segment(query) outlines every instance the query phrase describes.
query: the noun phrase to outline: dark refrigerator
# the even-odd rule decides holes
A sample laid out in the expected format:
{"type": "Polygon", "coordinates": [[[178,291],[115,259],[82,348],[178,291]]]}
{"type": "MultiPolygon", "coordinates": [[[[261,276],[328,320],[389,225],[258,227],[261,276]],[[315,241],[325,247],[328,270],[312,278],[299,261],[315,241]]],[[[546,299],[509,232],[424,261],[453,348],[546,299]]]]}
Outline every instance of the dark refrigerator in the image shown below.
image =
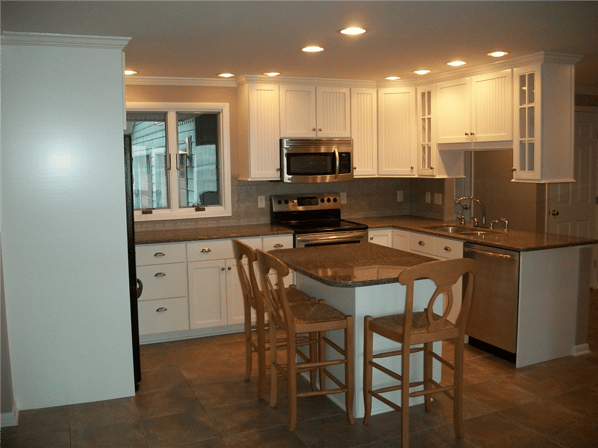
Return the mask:
{"type": "Polygon", "coordinates": [[[127,236],[128,254],[129,280],[129,288],[132,324],[132,335],[134,370],[135,390],[139,390],[139,384],[141,380],[140,359],[139,326],[138,315],[138,299],[141,295],[143,286],[140,280],[137,279],[136,272],[134,226],[133,181],[132,160],[132,152],[131,139],[130,135],[124,135],[124,142],[125,173],[126,189],[127,236]]]}

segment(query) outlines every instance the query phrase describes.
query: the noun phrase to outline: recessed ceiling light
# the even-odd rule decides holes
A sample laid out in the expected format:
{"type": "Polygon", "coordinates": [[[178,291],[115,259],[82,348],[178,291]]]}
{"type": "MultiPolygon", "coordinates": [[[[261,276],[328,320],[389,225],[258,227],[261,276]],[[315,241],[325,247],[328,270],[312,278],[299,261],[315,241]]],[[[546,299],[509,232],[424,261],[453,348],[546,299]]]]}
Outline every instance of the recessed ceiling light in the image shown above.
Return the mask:
{"type": "Polygon", "coordinates": [[[221,77],[226,78],[234,77],[234,74],[230,73],[222,73],[217,76],[221,77]]]}
{"type": "Polygon", "coordinates": [[[320,52],[324,50],[322,47],[316,46],[307,46],[302,49],[302,51],[312,53],[316,52],[320,52]]]}
{"type": "Polygon", "coordinates": [[[366,31],[365,29],[358,27],[350,27],[339,31],[343,34],[348,35],[357,35],[365,33],[366,31]]]}
{"type": "Polygon", "coordinates": [[[138,71],[132,70],[125,70],[125,74],[126,76],[130,76],[138,73],[136,72],[138,71]]]}
{"type": "Polygon", "coordinates": [[[462,61],[450,61],[452,62],[447,63],[447,65],[454,66],[456,67],[459,66],[465,65],[466,63],[462,61]]]}
{"type": "Polygon", "coordinates": [[[507,52],[500,51],[496,51],[494,52],[488,53],[489,56],[496,57],[500,57],[504,56],[508,54],[507,52]]]}
{"type": "Polygon", "coordinates": [[[385,78],[387,80],[391,80],[391,81],[395,80],[399,80],[400,78],[401,77],[394,76],[390,76],[385,78]]]}
{"type": "Polygon", "coordinates": [[[416,70],[418,71],[414,71],[414,73],[420,75],[424,75],[430,72],[430,70],[416,70]]]}
{"type": "Polygon", "coordinates": [[[276,72],[266,72],[268,73],[264,73],[264,75],[272,77],[280,75],[280,73],[276,72]]]}

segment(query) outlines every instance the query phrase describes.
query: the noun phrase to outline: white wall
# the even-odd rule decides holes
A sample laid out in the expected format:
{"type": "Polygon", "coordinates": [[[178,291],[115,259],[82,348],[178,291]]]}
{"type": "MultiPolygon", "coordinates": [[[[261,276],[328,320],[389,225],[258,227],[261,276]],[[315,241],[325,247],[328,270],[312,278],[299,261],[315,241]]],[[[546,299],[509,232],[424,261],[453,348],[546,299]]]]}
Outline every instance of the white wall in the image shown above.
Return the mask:
{"type": "Polygon", "coordinates": [[[121,49],[127,40],[103,38],[95,48],[80,47],[79,43],[90,44],[89,39],[63,39],[68,45],[41,44],[33,43],[23,45],[9,42],[20,37],[2,38],[2,239],[7,323],[15,401],[20,410],[102,400],[134,395],[134,389],[128,280],[122,116],[121,49]]]}

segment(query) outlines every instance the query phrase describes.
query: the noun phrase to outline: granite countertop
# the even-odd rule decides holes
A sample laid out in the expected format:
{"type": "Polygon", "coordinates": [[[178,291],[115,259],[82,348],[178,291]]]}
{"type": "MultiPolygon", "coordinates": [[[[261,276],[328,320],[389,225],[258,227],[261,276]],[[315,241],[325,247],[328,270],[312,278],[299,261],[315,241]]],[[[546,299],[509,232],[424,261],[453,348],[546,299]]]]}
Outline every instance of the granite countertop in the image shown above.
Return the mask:
{"type": "MultiPolygon", "coordinates": [[[[431,234],[438,236],[500,248],[519,251],[529,251],[592,244],[597,244],[598,240],[554,234],[516,230],[505,231],[501,229],[494,230],[482,229],[489,233],[481,236],[458,234],[450,234],[446,232],[434,229],[434,227],[445,226],[456,226],[461,227],[458,222],[452,221],[445,222],[440,220],[403,216],[395,217],[363,218],[355,220],[367,225],[370,229],[383,228],[394,228],[431,234]]],[[[477,228],[468,226],[473,230],[477,228]]]]}
{"type": "Polygon", "coordinates": [[[293,234],[292,230],[278,226],[267,224],[257,224],[253,225],[248,225],[228,226],[182,229],[149,230],[135,231],[135,244],[148,244],[178,242],[193,241],[215,239],[240,238],[244,237],[293,234]]]}
{"type": "MultiPolygon", "coordinates": [[[[492,231],[483,236],[453,234],[433,229],[440,226],[459,226],[455,221],[446,222],[441,220],[406,216],[396,216],[394,217],[355,218],[346,218],[350,220],[365,224],[371,229],[382,228],[393,228],[430,234],[438,236],[500,248],[519,251],[529,251],[592,244],[598,243],[596,240],[553,234],[515,230],[504,231],[500,229],[492,231]]],[[[256,224],[252,225],[237,225],[184,229],[144,230],[135,232],[135,244],[148,244],[246,237],[276,235],[289,235],[294,233],[289,229],[269,224],[256,224]]]]}
{"type": "Polygon", "coordinates": [[[328,285],[338,287],[355,287],[385,284],[398,282],[398,275],[407,268],[420,264],[436,260],[431,258],[371,243],[355,244],[335,245],[276,250],[272,252],[278,258],[282,260],[293,270],[328,285]]]}

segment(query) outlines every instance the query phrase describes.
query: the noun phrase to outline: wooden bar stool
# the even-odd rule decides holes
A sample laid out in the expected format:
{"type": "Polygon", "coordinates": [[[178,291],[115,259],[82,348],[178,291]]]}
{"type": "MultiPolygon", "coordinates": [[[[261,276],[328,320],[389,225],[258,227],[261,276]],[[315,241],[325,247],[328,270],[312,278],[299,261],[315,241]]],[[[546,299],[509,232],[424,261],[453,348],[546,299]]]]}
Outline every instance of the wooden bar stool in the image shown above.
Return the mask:
{"type": "Polygon", "coordinates": [[[290,304],[284,282],[290,271],[285,263],[270,254],[257,250],[258,271],[271,322],[269,330],[272,361],[270,406],[275,407],[277,399],[277,371],[287,378],[288,394],[288,428],[290,432],[295,429],[297,417],[297,398],[344,393],[346,410],[350,424],[354,424],[353,411],[354,385],[354,364],[353,317],[345,315],[322,301],[305,301],[294,304],[290,304]],[[297,375],[304,372],[320,373],[320,387],[317,391],[312,385],[312,391],[297,393],[297,375]],[[287,341],[287,365],[278,362],[275,339],[277,327],[286,333],[287,341]],[[326,336],[326,331],[344,330],[344,349],[336,344],[326,336]],[[344,364],[344,383],[329,371],[328,367],[344,364]],[[299,348],[303,346],[319,347],[317,360],[312,356],[306,356],[299,348]],[[332,347],[343,358],[326,360],[326,346],[332,347]],[[309,340],[296,343],[296,335],[310,334],[309,340]],[[326,378],[330,379],[337,387],[330,390],[326,389],[326,378]],[[269,275],[272,270],[275,274],[277,284],[273,285],[269,275]]]}
{"type": "MultiPolygon", "coordinates": [[[[266,304],[258,285],[255,273],[256,253],[254,249],[241,241],[233,239],[232,244],[242,291],[244,303],[244,327],[246,354],[246,366],[245,377],[246,381],[250,380],[252,372],[253,353],[257,353],[258,361],[258,398],[263,399],[265,395],[266,363],[266,353],[270,348],[266,333],[268,326],[266,322],[266,304]],[[252,310],[255,310],[255,324],[252,324],[252,310]]],[[[313,298],[305,294],[291,284],[287,289],[287,295],[292,303],[306,300],[314,300],[313,298]]],[[[279,338],[277,344],[286,344],[286,339],[279,338]]]]}
{"type": "Polygon", "coordinates": [[[365,408],[364,425],[369,423],[373,396],[402,414],[401,438],[403,448],[408,448],[409,440],[409,397],[425,396],[425,410],[430,411],[430,394],[443,392],[453,400],[453,412],[456,437],[462,437],[463,431],[462,406],[463,396],[463,364],[464,334],[472,298],[474,276],[478,271],[477,261],[469,259],[454,259],[425,263],[405,270],[399,276],[399,282],[407,286],[404,313],[377,317],[366,316],[364,320],[364,393],[365,408]],[[437,286],[424,311],[418,312],[413,311],[415,281],[421,279],[431,279],[437,286]],[[442,385],[432,379],[432,365],[434,358],[454,371],[454,383],[448,386],[442,385]],[[423,381],[410,382],[410,354],[423,351],[423,381]],[[373,354],[373,345],[374,333],[401,344],[401,349],[382,353],[373,354]],[[452,287],[463,277],[463,297],[460,311],[454,324],[446,319],[455,305],[452,287]],[[455,345],[454,363],[450,362],[433,351],[432,342],[453,340],[455,345]],[[373,367],[400,382],[395,385],[372,390],[372,377],[373,367]],[[401,355],[401,370],[400,374],[381,365],[375,360],[401,355]],[[397,405],[382,394],[401,390],[401,405],[397,405]],[[432,310],[439,298],[443,311],[441,316],[432,310]],[[420,389],[411,393],[413,387],[420,389]]]}

